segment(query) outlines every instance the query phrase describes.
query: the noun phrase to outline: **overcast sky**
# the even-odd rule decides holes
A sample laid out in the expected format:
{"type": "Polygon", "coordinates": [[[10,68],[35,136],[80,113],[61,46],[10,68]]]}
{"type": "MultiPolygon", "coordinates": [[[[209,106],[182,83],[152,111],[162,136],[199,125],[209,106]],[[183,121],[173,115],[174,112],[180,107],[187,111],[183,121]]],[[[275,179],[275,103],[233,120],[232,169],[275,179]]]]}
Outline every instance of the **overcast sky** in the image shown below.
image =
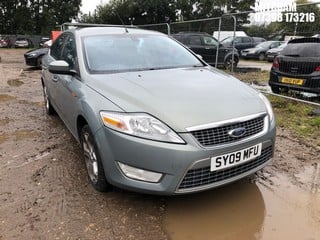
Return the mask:
{"type": "Polygon", "coordinates": [[[81,10],[83,13],[87,13],[88,15],[89,11],[90,11],[92,14],[95,9],[97,5],[104,4],[109,1],[107,0],[82,0],[82,5],[81,10]]]}

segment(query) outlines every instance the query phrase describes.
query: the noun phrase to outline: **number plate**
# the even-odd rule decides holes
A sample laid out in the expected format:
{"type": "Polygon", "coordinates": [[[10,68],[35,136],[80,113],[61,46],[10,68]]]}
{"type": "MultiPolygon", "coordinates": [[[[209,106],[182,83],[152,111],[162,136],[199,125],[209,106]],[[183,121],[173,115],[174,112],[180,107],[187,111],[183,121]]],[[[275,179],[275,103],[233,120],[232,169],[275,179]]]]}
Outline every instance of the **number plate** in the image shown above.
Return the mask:
{"type": "Polygon", "coordinates": [[[286,77],[282,77],[281,81],[282,83],[286,83],[296,85],[302,85],[304,81],[303,79],[290,78],[286,77]]]}
{"type": "Polygon", "coordinates": [[[262,143],[259,143],[259,144],[252,146],[248,148],[237,151],[230,153],[214,157],[211,158],[211,171],[215,171],[219,170],[233,166],[249,161],[261,155],[262,145],[262,143]]]}

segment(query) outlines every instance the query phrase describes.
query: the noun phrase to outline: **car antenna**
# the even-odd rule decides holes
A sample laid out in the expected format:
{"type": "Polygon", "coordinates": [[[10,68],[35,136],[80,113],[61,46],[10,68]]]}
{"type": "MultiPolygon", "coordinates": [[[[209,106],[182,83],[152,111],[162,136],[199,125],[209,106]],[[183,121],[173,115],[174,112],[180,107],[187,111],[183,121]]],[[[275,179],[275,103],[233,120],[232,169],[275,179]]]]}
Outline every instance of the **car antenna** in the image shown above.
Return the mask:
{"type": "Polygon", "coordinates": [[[121,22],[124,28],[126,33],[130,33],[129,32],[126,25],[124,23],[122,19],[118,13],[117,11],[114,11],[117,16],[121,22]]]}

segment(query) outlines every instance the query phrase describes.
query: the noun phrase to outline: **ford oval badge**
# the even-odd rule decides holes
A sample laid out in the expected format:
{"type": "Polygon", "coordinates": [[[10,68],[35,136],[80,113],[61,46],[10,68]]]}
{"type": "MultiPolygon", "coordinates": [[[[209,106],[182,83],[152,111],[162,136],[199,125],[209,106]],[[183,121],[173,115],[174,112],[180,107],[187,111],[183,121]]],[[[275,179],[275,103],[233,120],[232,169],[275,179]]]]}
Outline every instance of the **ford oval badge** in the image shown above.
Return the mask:
{"type": "Polygon", "coordinates": [[[241,128],[237,128],[230,131],[228,133],[229,136],[235,138],[239,138],[245,135],[246,131],[247,130],[243,127],[239,127],[241,128]]]}

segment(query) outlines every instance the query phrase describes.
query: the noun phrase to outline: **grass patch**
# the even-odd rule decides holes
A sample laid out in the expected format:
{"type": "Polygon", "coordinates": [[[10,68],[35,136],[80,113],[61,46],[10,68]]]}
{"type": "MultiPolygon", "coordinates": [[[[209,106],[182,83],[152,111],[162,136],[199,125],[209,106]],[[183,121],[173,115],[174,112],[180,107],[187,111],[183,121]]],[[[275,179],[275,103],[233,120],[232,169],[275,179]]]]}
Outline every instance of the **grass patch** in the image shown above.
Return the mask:
{"type": "Polygon", "coordinates": [[[310,143],[314,143],[318,146],[320,146],[320,116],[316,116],[312,115],[312,111],[314,107],[310,105],[274,96],[269,96],[268,98],[272,104],[277,120],[277,126],[280,127],[289,129],[292,132],[299,137],[309,140],[310,143]]]}
{"type": "Polygon", "coordinates": [[[255,71],[257,72],[239,73],[235,72],[231,74],[240,80],[247,83],[253,83],[259,85],[266,85],[269,80],[269,71],[255,71]]]}

